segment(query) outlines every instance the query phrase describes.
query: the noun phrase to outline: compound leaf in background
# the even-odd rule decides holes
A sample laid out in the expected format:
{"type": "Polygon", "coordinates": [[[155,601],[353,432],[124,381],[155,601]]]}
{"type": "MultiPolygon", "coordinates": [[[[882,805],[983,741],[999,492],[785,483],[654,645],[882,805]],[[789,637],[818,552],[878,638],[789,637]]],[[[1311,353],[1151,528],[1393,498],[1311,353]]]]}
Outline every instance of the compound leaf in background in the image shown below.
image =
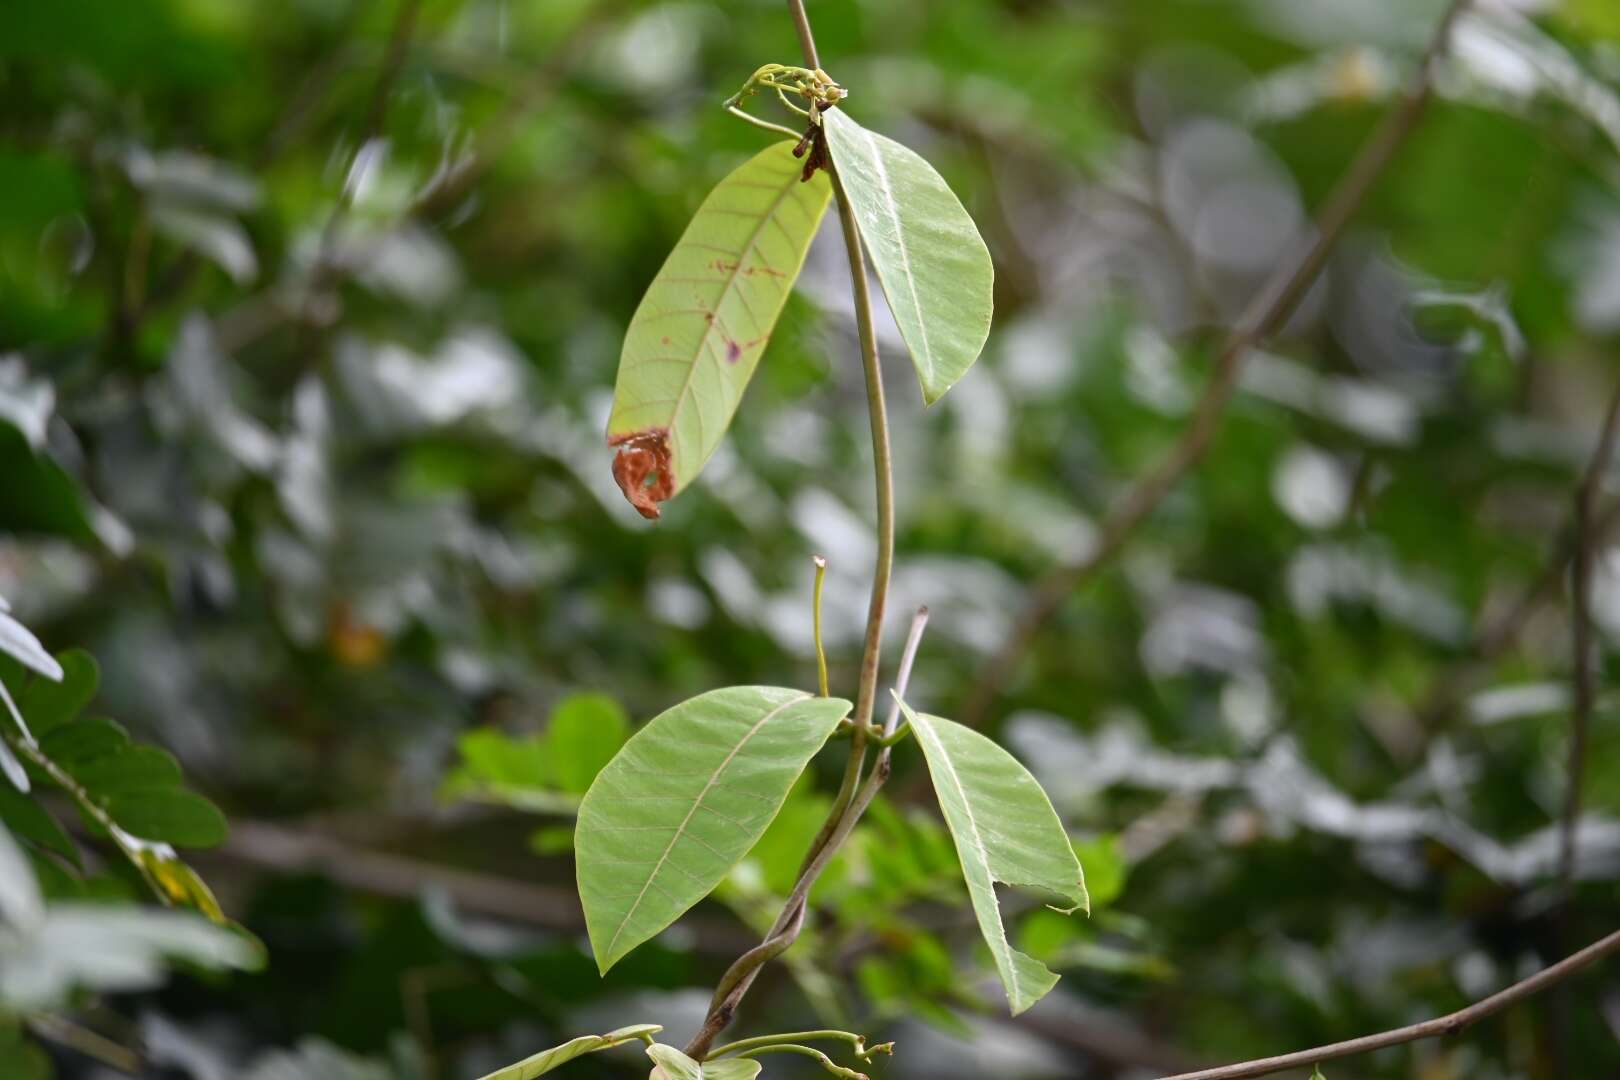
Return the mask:
{"type": "Polygon", "coordinates": [[[1057,814],[1036,780],[1013,756],[990,739],[957,723],[904,709],[925,756],[936,793],[956,846],[976,919],[993,956],[1014,1016],[1029,1008],[1054,986],[1059,978],[1036,959],[1018,951],[1009,944],[995,892],[996,881],[1058,895],[1074,908],[1090,909],[1081,867],[1057,814]]]}
{"type": "Polygon", "coordinates": [[[901,144],[864,128],[838,108],[822,116],[828,148],[855,214],[859,230],[917,372],[927,404],[933,404],[963,376],[982,351],[992,320],[994,271],[988,249],[960,201],[926,160],[901,144]]]}
{"type": "Polygon", "coordinates": [[[581,1036],[561,1045],[540,1052],[530,1057],[485,1076],[481,1080],[531,1080],[585,1054],[609,1048],[640,1039],[648,1039],[662,1030],[660,1025],[644,1024],[625,1027],[600,1035],[581,1036]]]}
{"type": "Polygon", "coordinates": [[[647,1054],[657,1064],[650,1080],[752,1080],[760,1074],[762,1066],[758,1061],[744,1058],[735,1058],[699,1063],[675,1048],[662,1044],[653,1044],[647,1048],[647,1054]]]}
{"type": "Polygon", "coordinates": [[[643,297],[625,336],[607,435],[609,444],[618,448],[613,475],[629,501],[645,518],[659,517],[658,505],[688,486],[721,441],[774,328],[831,198],[830,182],[821,172],[801,183],[802,163],[792,155],[793,143],[781,142],[767,148],[726,177],[708,196],[643,297]]]}
{"type": "Polygon", "coordinates": [[[779,687],[731,687],[699,695],[660,714],[638,731],[600,773],[581,803],[576,834],[578,884],[594,954],[602,973],[639,944],[656,935],[713,889],[762,836],[804,768],[851,709],[850,702],[779,687]]]}

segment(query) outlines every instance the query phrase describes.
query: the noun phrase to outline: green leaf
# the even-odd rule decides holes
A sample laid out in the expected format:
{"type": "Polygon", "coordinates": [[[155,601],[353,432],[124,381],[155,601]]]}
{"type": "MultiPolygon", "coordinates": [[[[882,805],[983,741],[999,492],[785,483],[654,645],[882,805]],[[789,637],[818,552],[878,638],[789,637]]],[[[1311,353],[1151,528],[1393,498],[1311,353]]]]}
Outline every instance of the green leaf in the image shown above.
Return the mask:
{"type": "Polygon", "coordinates": [[[624,745],[629,733],[629,720],[622,707],[611,697],[597,693],[575,694],[563,700],[552,712],[547,737],[555,780],[567,792],[580,795],[587,791],[597,775],[624,745]]]}
{"type": "Polygon", "coordinates": [[[1128,872],[1128,866],[1117,835],[1109,833],[1073,843],[1075,853],[1082,866],[1086,868],[1085,883],[1092,911],[1111,904],[1123,890],[1128,872]]]}
{"type": "Polygon", "coordinates": [[[822,116],[827,144],[855,216],[862,237],[918,375],[927,404],[936,402],[967,372],[982,350],[992,320],[994,271],[988,249],[962,204],[928,162],[900,143],[865,129],[839,108],[822,116]]]}
{"type": "Polygon", "coordinates": [[[136,791],[116,793],[106,800],[106,809],[120,827],[142,839],[163,842],[185,847],[213,847],[224,841],[228,832],[223,814],[209,800],[192,792],[175,789],[136,791]]]}
{"type": "Polygon", "coordinates": [[[0,821],[17,836],[63,857],[76,866],[81,863],[77,847],[51,814],[36,802],[4,784],[0,784],[0,821]]]}
{"type": "Polygon", "coordinates": [[[638,731],[596,779],[580,805],[576,839],[578,883],[592,947],[602,973],[639,944],[654,936],[710,892],[758,840],[780,809],[794,781],[852,707],[846,700],[814,697],[802,691],[756,686],[710,691],[663,712],[638,731]]]}
{"type": "Polygon", "coordinates": [[[829,202],[831,185],[821,172],[801,184],[802,163],[792,155],[793,143],[782,142],[767,148],[726,177],[705,200],[641,301],[625,336],[608,431],[608,443],[619,448],[613,473],[625,495],[644,517],[659,517],[658,505],[690,484],[721,441],[769,339],[829,202]]]}
{"type": "Polygon", "coordinates": [[[29,726],[38,738],[78,717],[94,698],[98,690],[100,677],[98,664],[88,652],[76,649],[63,652],[56,658],[63,674],[59,683],[35,678],[19,695],[18,704],[29,726]]]}
{"type": "Polygon", "coordinates": [[[485,1076],[481,1080],[531,1080],[583,1055],[640,1039],[649,1038],[663,1029],[660,1025],[645,1024],[625,1027],[600,1035],[581,1036],[559,1046],[542,1051],[523,1060],[485,1076]]]}
{"type": "Polygon", "coordinates": [[[74,763],[68,770],[85,789],[95,796],[109,796],[117,794],[178,788],[182,780],[181,768],[174,756],[161,748],[131,744],[118,753],[74,763]]]}
{"type": "Polygon", "coordinates": [[[945,819],[954,839],[976,918],[992,953],[1014,1016],[1029,1008],[1055,985],[1058,977],[1037,960],[1013,949],[1008,942],[995,891],[996,882],[1054,893],[1076,908],[1089,908],[1081,867],[1053,806],[1039,784],[1015,758],[990,739],[959,724],[905,708],[905,714],[923,750],[945,819]]]}
{"type": "Polygon", "coordinates": [[[122,753],[130,744],[127,731],[115,722],[104,718],[92,718],[61,726],[41,739],[41,750],[55,762],[71,771],[78,765],[103,757],[122,753]]]}
{"type": "Polygon", "coordinates": [[[736,1058],[699,1063],[673,1047],[656,1043],[648,1047],[647,1053],[657,1066],[649,1080],[753,1080],[761,1071],[761,1064],[754,1059],[736,1058]]]}

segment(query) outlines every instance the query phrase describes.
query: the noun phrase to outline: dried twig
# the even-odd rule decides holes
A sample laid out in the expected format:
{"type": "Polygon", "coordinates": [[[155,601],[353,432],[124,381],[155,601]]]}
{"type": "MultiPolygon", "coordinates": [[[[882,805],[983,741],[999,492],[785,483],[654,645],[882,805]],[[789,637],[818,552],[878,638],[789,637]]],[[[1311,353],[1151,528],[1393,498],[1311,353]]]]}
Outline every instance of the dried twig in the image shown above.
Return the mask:
{"type": "Polygon", "coordinates": [[[1562,982],[1580,971],[1620,950],[1620,930],[1494,995],[1451,1014],[1403,1027],[1283,1055],[1175,1075],[1163,1080],[1238,1080],[1269,1075],[1291,1068],[1306,1068],[1318,1063],[1430,1038],[1450,1035],[1562,982]]]}

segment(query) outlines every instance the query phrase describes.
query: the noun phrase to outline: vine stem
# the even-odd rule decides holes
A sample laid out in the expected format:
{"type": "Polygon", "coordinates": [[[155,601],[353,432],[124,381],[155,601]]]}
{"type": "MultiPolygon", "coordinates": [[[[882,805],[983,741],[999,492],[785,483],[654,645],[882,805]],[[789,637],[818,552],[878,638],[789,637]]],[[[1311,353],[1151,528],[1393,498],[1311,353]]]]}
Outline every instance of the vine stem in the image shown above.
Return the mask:
{"type": "Polygon", "coordinates": [[[1474,1023],[1497,1013],[1565,980],[1620,950],[1620,931],[1616,931],[1559,962],[1491,996],[1450,1014],[1407,1026],[1292,1053],[1166,1077],[1162,1080],[1239,1080],[1270,1075],[1287,1069],[1310,1067],[1318,1063],[1430,1038],[1453,1034],[1474,1023]]]}
{"type": "Polygon", "coordinates": [[[1433,77],[1454,25],[1471,0],[1453,0],[1438,25],[1416,73],[1398,105],[1388,113],[1340,181],[1318,217],[1316,235],[1266,283],[1223,344],[1188,425],[1172,449],[1116,503],[1103,521],[1097,540],[1080,560],[1055,568],[1037,583],[1004,644],[980,670],[959,715],[963,724],[980,727],[996,697],[1047,622],[1057,614],[1066,598],[1106,567],[1173,488],[1208,453],[1249,352],[1281,326],[1316,281],[1336,243],[1375,182],[1414,129],[1432,94],[1433,77]]]}
{"type": "MultiPolygon", "coordinates": [[[[687,1055],[701,1062],[726,1026],[762,968],[794,943],[803,927],[810,890],[888,777],[891,747],[880,748],[876,766],[862,784],[881,661],[881,641],[893,567],[894,541],[894,509],[892,460],[887,413],[865,257],[853,210],[834,162],[827,166],[837,205],[850,272],[853,303],[862,358],[872,440],[877,520],[877,551],[857,693],[851,749],[840,787],[828,816],[809,849],[793,891],[763,942],[736,960],[720,980],[704,1023],[685,1049],[687,1055]]],[[[807,66],[815,70],[822,67],[803,0],[787,0],[807,66]]]]}

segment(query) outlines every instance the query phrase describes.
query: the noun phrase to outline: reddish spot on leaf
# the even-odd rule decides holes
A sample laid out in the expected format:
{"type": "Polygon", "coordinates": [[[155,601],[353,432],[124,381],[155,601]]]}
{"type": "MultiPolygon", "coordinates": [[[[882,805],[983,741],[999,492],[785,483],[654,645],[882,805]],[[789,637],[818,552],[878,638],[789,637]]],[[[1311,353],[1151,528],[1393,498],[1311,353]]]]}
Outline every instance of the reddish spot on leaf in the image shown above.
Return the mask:
{"type": "Polygon", "coordinates": [[[660,518],[659,504],[673,495],[674,479],[671,471],[667,428],[651,428],[646,430],[609,437],[609,445],[618,448],[612,467],[614,479],[631,505],[646,519],[660,518]]]}
{"type": "Polygon", "coordinates": [[[726,358],[729,363],[736,363],[740,358],[742,354],[742,348],[736,341],[729,341],[727,345],[726,358]]]}

